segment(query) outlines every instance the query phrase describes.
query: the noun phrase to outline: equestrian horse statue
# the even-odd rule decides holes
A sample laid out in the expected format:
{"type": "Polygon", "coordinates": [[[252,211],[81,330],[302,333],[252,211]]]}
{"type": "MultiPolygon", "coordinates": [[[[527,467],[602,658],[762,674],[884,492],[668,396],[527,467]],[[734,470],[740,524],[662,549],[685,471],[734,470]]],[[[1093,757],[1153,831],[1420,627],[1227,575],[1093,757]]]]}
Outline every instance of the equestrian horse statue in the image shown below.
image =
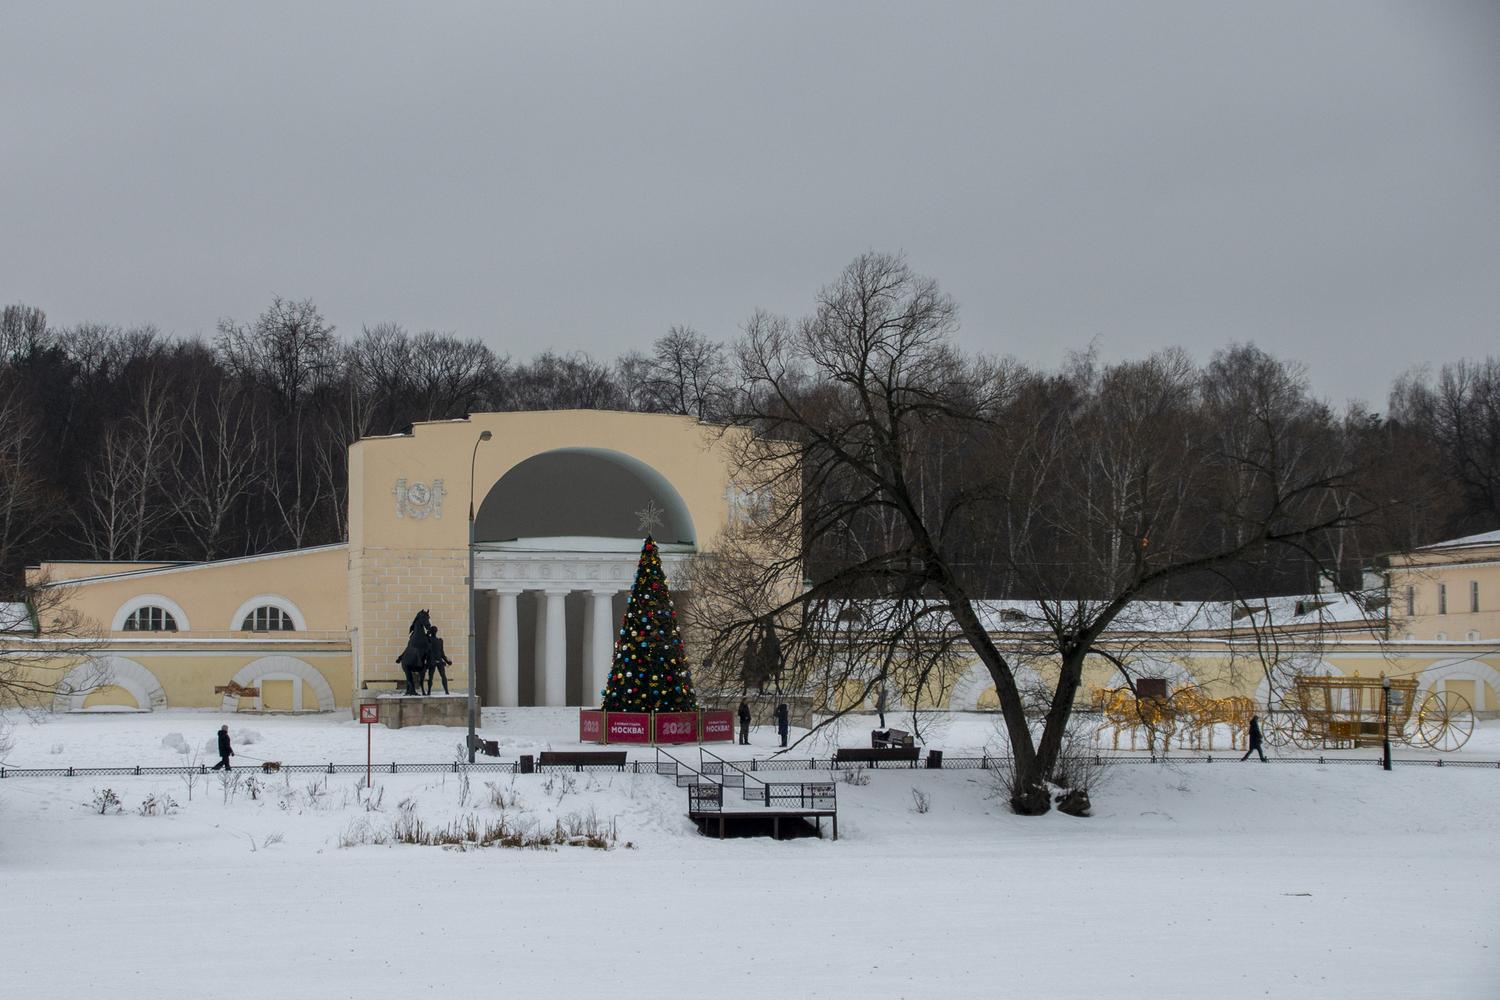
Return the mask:
{"type": "Polygon", "coordinates": [[[415,617],[409,628],[409,639],[406,648],[396,661],[402,668],[406,682],[405,695],[416,695],[421,693],[423,677],[429,666],[431,639],[429,630],[430,618],[428,609],[421,609],[415,617]]]}

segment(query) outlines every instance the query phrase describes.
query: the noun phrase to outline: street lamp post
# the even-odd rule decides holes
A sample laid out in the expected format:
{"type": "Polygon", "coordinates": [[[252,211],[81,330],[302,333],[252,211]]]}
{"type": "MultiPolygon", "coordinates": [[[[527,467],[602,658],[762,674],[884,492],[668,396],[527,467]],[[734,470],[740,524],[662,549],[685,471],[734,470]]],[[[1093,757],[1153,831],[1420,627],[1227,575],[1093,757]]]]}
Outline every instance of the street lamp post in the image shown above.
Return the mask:
{"type": "Polygon", "coordinates": [[[1388,771],[1392,770],[1390,735],[1389,729],[1390,721],[1391,682],[1389,676],[1382,675],[1383,704],[1383,747],[1382,766],[1384,770],[1388,771]]]}
{"type": "Polygon", "coordinates": [[[468,665],[467,710],[468,732],[467,746],[469,763],[474,763],[476,754],[477,699],[476,692],[475,576],[475,524],[474,491],[475,467],[479,443],[492,439],[492,432],[484,429],[475,442],[471,457],[468,518],[468,665]]]}

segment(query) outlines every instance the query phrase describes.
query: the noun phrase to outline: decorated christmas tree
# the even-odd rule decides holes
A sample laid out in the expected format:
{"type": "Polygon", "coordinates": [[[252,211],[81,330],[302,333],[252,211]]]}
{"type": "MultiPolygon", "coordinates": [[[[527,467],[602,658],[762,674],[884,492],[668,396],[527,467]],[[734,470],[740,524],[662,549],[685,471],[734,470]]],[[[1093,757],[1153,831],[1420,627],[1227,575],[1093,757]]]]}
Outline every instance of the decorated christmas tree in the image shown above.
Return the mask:
{"type": "Polygon", "coordinates": [[[627,606],[615,643],[611,673],[603,693],[603,708],[608,711],[688,711],[696,708],[696,698],[657,544],[649,534],[645,539],[627,606]]]}

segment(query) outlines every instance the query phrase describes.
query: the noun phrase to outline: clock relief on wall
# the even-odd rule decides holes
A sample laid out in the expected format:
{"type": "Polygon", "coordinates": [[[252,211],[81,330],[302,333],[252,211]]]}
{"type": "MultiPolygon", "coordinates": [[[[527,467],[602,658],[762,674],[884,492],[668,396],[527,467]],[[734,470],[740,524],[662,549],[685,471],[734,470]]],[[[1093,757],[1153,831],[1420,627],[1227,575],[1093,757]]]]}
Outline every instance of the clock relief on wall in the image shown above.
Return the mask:
{"type": "Polygon", "coordinates": [[[430,485],[420,481],[409,483],[404,477],[396,480],[393,492],[395,499],[395,509],[397,518],[410,517],[416,519],[423,519],[429,516],[441,519],[444,490],[444,483],[442,479],[434,479],[430,485]]]}

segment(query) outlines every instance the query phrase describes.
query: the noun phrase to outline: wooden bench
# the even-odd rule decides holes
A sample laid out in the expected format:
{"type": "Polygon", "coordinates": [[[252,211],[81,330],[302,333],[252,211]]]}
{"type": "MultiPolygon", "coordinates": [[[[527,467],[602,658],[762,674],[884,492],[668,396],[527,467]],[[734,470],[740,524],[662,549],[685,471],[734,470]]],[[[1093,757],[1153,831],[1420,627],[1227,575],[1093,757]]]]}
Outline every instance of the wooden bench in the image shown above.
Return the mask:
{"type": "Polygon", "coordinates": [[[871,736],[871,748],[886,748],[890,747],[911,748],[915,746],[914,736],[902,730],[892,728],[887,730],[873,730],[871,736]]]}
{"type": "Polygon", "coordinates": [[[546,768],[550,766],[571,767],[580,772],[585,766],[612,766],[623,772],[627,763],[628,751],[542,751],[539,756],[538,768],[546,768]]]}
{"type": "Polygon", "coordinates": [[[888,761],[905,763],[915,768],[918,758],[919,750],[916,746],[904,747],[860,748],[837,748],[834,760],[835,766],[846,763],[865,763],[877,767],[879,763],[888,761]]]}
{"type": "Polygon", "coordinates": [[[406,683],[405,678],[373,678],[362,681],[362,688],[368,690],[373,686],[382,684],[389,685],[394,689],[404,690],[406,683]]]}

